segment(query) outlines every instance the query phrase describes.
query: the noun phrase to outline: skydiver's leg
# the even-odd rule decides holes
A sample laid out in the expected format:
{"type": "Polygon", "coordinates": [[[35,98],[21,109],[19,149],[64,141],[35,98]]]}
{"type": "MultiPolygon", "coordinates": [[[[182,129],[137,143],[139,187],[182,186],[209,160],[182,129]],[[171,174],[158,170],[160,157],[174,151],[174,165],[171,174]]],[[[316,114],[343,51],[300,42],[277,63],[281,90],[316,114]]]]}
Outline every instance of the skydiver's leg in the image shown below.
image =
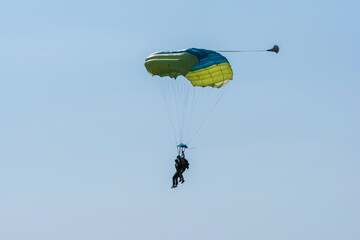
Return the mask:
{"type": "Polygon", "coordinates": [[[177,187],[178,183],[178,179],[179,175],[178,172],[176,172],[173,177],[172,180],[173,180],[173,184],[172,188],[173,188],[177,187]]]}
{"type": "Polygon", "coordinates": [[[179,181],[182,182],[183,176],[181,170],[179,172],[179,181]]]}
{"type": "Polygon", "coordinates": [[[181,169],[179,174],[180,178],[180,182],[183,183],[184,183],[184,179],[183,174],[184,170],[182,169],[181,169]]]}

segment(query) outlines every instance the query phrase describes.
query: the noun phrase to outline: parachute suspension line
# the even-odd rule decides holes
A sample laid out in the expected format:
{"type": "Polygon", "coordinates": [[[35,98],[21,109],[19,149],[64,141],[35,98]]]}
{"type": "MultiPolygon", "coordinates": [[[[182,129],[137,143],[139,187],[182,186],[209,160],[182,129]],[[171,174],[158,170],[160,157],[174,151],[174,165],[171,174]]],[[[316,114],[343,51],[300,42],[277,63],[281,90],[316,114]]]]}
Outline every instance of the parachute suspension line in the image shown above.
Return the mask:
{"type": "Polygon", "coordinates": [[[184,117],[186,113],[185,110],[185,105],[184,101],[186,100],[186,93],[188,92],[187,88],[189,84],[181,84],[181,81],[183,81],[182,77],[181,79],[177,80],[178,81],[176,85],[178,89],[176,92],[177,96],[176,98],[177,106],[175,107],[177,123],[178,131],[179,135],[178,140],[179,142],[183,142],[184,138],[184,127],[185,129],[184,122],[184,117]]]}
{"type": "MultiPolygon", "coordinates": [[[[198,100],[194,99],[193,102],[194,105],[196,105],[196,102],[194,101],[198,101],[197,109],[198,115],[199,116],[198,119],[199,122],[196,127],[196,125],[190,126],[192,127],[190,131],[190,133],[194,133],[198,131],[198,130],[201,126],[202,120],[205,116],[206,112],[207,112],[209,107],[211,107],[211,98],[209,98],[209,92],[215,89],[205,88],[201,88],[197,87],[196,89],[196,93],[199,93],[198,96],[198,100]],[[204,91],[200,92],[204,94],[200,94],[199,92],[199,90],[203,90],[204,91]]],[[[189,139],[189,143],[190,142],[192,138],[190,135],[189,139]]]]}
{"type": "MultiPolygon", "coordinates": [[[[188,136],[189,129],[191,128],[191,124],[195,124],[195,119],[192,119],[191,116],[196,114],[195,108],[191,112],[191,107],[195,107],[196,106],[193,99],[196,97],[196,87],[194,87],[189,83],[190,84],[186,84],[186,92],[184,96],[183,114],[183,118],[184,127],[183,131],[184,137],[187,136],[188,136]]],[[[186,139],[181,139],[182,142],[186,142],[186,144],[188,140],[186,139]]]]}
{"type": "Polygon", "coordinates": [[[189,104],[184,105],[184,98],[188,99],[189,93],[192,91],[189,91],[191,84],[187,82],[184,85],[184,79],[156,79],[157,84],[163,98],[169,120],[175,141],[176,144],[184,140],[184,129],[186,125],[184,120],[184,116],[186,116],[188,111],[187,110],[189,104]]]}
{"type": "MultiPolygon", "coordinates": [[[[198,110],[196,108],[195,100],[193,99],[197,99],[197,92],[198,88],[196,87],[192,87],[192,85],[190,89],[189,89],[186,101],[184,119],[185,124],[186,128],[184,134],[186,136],[188,136],[191,131],[192,125],[196,124],[196,114],[198,114],[198,110]],[[191,107],[193,108],[192,111],[190,111],[191,107]]],[[[202,100],[198,99],[198,104],[202,102],[200,101],[202,100]]],[[[184,142],[188,143],[188,139],[184,139],[187,140],[184,142]]]]}
{"type": "Polygon", "coordinates": [[[181,107],[180,109],[181,104],[183,104],[181,99],[183,98],[184,90],[182,84],[180,84],[180,81],[183,79],[178,79],[174,80],[176,81],[174,85],[173,85],[176,89],[172,92],[175,94],[173,110],[175,111],[175,119],[176,123],[175,127],[177,131],[177,139],[178,141],[182,141],[183,135],[183,131],[181,123],[183,113],[181,111],[181,107]]]}
{"type": "MultiPolygon", "coordinates": [[[[202,102],[202,101],[200,97],[202,96],[198,93],[199,87],[194,87],[192,90],[190,97],[188,101],[188,106],[189,108],[193,107],[195,113],[198,113],[198,115],[201,115],[198,108],[199,108],[202,102]]],[[[194,120],[192,123],[192,119],[190,115],[188,115],[186,121],[186,125],[190,127],[188,127],[188,132],[191,133],[192,129],[192,125],[196,125],[194,120]]],[[[187,143],[189,143],[190,139],[189,140],[188,138],[187,143]]]]}
{"type": "MultiPolygon", "coordinates": [[[[228,90],[228,85],[226,85],[219,89],[213,89],[211,90],[218,91],[216,94],[208,108],[204,109],[204,111],[202,115],[201,114],[202,118],[201,117],[200,122],[196,129],[193,130],[191,135],[188,141],[189,144],[197,134],[202,127],[206,120],[208,118],[212,111],[220,101],[228,90]]],[[[209,94],[211,94],[210,92],[209,94]]]]}
{"type": "Polygon", "coordinates": [[[196,115],[196,110],[195,112],[193,108],[197,105],[193,103],[195,98],[196,98],[197,92],[197,88],[192,86],[188,81],[187,84],[183,84],[184,89],[183,96],[184,99],[182,109],[182,117],[179,118],[182,120],[182,126],[181,130],[182,134],[182,138],[179,140],[182,142],[186,142],[189,140],[185,139],[189,134],[190,129],[192,124],[196,124],[196,118],[192,119],[193,115],[196,115]]]}
{"type": "Polygon", "coordinates": [[[179,140],[181,142],[183,142],[184,135],[184,119],[186,112],[185,113],[186,101],[186,95],[188,91],[186,91],[186,84],[178,84],[178,85],[180,89],[180,96],[183,96],[183,100],[184,99],[182,104],[178,103],[180,106],[178,107],[179,111],[178,114],[179,114],[177,118],[179,121],[179,131],[180,135],[179,140]]]}
{"type": "MultiPolygon", "coordinates": [[[[172,92],[174,92],[174,89],[172,89],[173,87],[169,79],[166,79],[165,83],[164,81],[165,86],[164,90],[165,98],[165,104],[167,108],[168,116],[170,120],[171,127],[173,132],[175,143],[177,142],[178,136],[178,132],[176,128],[177,125],[175,124],[176,116],[175,118],[171,116],[174,116],[174,109],[176,109],[176,102],[172,99],[167,96],[167,93],[172,92]]],[[[175,113],[176,115],[176,110],[175,113]]]]}
{"type": "Polygon", "coordinates": [[[158,90],[159,90],[164,102],[164,104],[166,108],[167,115],[170,123],[170,127],[173,133],[174,141],[176,144],[177,142],[177,135],[176,130],[177,129],[173,128],[174,124],[173,119],[171,116],[172,115],[171,112],[172,107],[169,105],[171,105],[171,101],[169,101],[169,100],[166,93],[169,92],[170,88],[169,84],[167,83],[168,81],[168,79],[161,79],[157,77],[156,78],[154,81],[157,86],[158,90]]]}
{"type": "Polygon", "coordinates": [[[189,143],[199,131],[215,106],[223,96],[228,86],[225,86],[221,88],[203,87],[194,87],[187,79],[180,77],[176,80],[168,78],[159,78],[155,77],[156,84],[159,89],[165,105],[166,107],[167,113],[174,138],[176,144],[183,143],[189,143]]]}

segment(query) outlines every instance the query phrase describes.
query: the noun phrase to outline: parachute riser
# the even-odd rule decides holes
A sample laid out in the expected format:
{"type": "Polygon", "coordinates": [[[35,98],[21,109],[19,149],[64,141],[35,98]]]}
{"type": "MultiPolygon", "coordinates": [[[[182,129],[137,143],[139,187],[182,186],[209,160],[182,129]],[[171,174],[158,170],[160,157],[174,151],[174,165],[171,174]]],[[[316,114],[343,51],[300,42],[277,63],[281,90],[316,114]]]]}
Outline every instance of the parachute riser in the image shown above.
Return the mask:
{"type": "Polygon", "coordinates": [[[180,143],[182,144],[180,144],[177,146],[178,156],[182,156],[180,157],[185,158],[185,150],[188,148],[187,145],[180,143]]]}

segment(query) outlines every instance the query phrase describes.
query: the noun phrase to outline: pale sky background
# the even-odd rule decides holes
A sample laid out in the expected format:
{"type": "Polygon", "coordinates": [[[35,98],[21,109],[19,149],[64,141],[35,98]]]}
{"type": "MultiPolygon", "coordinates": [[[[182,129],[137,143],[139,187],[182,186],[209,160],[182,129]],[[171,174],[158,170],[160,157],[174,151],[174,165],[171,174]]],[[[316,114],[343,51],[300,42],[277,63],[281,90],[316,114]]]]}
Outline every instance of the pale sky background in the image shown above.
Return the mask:
{"type": "Polygon", "coordinates": [[[15,1],[0,2],[0,238],[6,240],[150,240],[186,239],[307,240],[360,240],[360,110],[360,77],[359,62],[360,52],[360,2],[347,0],[339,1],[213,1],[86,1],[82,0],[52,1],[15,1]],[[170,189],[176,149],[162,100],[144,66],[144,59],[154,51],[175,50],[193,47],[212,49],[268,49],[274,44],[281,46],[279,55],[269,53],[225,54],[234,69],[234,78],[227,93],[192,142],[193,149],[187,152],[191,169],[185,174],[186,182],[174,190],[170,189]]]}

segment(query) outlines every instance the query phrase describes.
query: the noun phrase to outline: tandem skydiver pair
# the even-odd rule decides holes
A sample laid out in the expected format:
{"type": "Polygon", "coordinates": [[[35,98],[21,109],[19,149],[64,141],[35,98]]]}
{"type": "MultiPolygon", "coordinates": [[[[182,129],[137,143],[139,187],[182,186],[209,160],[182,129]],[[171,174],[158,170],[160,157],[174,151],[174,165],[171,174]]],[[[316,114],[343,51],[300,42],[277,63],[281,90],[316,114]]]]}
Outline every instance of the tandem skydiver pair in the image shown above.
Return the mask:
{"type": "Polygon", "coordinates": [[[183,175],[186,169],[189,169],[189,163],[187,159],[185,157],[185,149],[188,147],[184,144],[180,144],[179,146],[178,144],[178,149],[179,155],[176,157],[175,162],[175,167],[176,171],[173,177],[172,178],[173,184],[171,188],[176,188],[178,184],[179,180],[182,183],[186,182],[185,181],[183,175]],[[181,156],[180,154],[181,151],[181,156]]]}

